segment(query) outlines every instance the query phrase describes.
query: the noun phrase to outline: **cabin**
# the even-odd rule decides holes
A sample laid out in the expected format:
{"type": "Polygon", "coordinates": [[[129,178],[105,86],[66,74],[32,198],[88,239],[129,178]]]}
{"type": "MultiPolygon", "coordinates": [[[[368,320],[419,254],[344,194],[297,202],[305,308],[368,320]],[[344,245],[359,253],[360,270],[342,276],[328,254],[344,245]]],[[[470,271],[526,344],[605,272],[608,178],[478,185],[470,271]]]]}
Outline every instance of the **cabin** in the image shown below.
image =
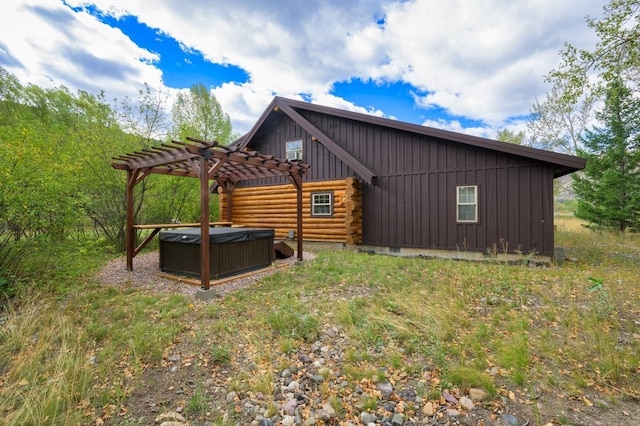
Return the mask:
{"type": "MultiPolygon", "coordinates": [[[[526,255],[551,258],[554,253],[554,228],[553,183],[555,179],[585,168],[585,159],[532,148],[279,97],[275,97],[250,131],[232,144],[230,148],[257,152],[289,160],[302,160],[310,166],[305,176],[302,191],[303,240],[332,243],[377,253],[447,257],[483,258],[500,254],[513,256],[526,255]]],[[[292,184],[282,177],[243,180],[229,196],[219,187],[221,217],[247,227],[274,228],[276,240],[296,240],[296,194],[292,184]]]]}

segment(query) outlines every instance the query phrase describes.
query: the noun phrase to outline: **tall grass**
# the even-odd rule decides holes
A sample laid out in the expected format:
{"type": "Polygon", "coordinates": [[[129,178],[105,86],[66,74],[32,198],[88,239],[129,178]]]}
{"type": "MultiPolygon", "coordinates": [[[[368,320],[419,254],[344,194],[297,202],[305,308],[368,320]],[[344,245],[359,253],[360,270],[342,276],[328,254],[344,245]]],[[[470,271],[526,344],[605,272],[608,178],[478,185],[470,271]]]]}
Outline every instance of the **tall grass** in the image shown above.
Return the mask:
{"type": "Polygon", "coordinates": [[[89,364],[87,336],[77,327],[73,318],[60,311],[56,304],[31,300],[21,304],[18,311],[10,310],[5,323],[0,331],[0,370],[3,374],[0,389],[0,411],[4,424],[11,425],[38,424],[76,424],[82,419],[82,412],[76,409],[88,395],[92,385],[92,372],[89,364]]]}
{"type": "MultiPolygon", "coordinates": [[[[229,370],[228,389],[272,395],[276,385],[276,374],[321,338],[324,345],[331,345],[324,332],[334,326],[349,343],[339,366],[325,365],[328,382],[332,371],[340,371],[349,387],[382,380],[413,382],[423,398],[438,398],[442,389],[479,387],[496,396],[503,388],[530,389],[540,383],[570,395],[590,386],[613,393],[638,394],[640,359],[640,293],[636,269],[640,261],[640,236],[600,233],[583,228],[578,220],[563,217],[557,220],[556,242],[565,248],[570,261],[560,266],[535,267],[377,256],[345,251],[321,251],[316,259],[280,272],[211,304],[195,304],[187,298],[96,285],[90,280],[96,266],[95,247],[90,245],[72,256],[69,250],[59,252],[66,265],[46,276],[46,292],[38,293],[3,312],[0,330],[0,417],[8,424],[91,424],[107,409],[113,417],[121,410],[145,369],[160,365],[169,348],[179,340],[210,361],[209,367],[229,370]]],[[[188,411],[202,418],[206,403],[200,382],[188,404],[188,411]]],[[[344,401],[334,398],[329,402],[341,413],[347,413],[344,401]]],[[[368,408],[375,409],[375,401],[365,401],[368,408]]]]}

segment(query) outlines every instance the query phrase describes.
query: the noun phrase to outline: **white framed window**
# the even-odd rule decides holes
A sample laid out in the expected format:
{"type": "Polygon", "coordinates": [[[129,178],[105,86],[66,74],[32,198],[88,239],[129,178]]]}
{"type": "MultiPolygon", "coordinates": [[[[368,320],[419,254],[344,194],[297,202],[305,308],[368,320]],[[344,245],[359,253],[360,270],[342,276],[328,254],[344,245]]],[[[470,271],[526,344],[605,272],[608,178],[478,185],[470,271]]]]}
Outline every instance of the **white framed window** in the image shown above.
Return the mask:
{"type": "Polygon", "coordinates": [[[333,216],[333,192],[323,192],[321,193],[311,193],[311,216],[333,216]]]}
{"type": "Polygon", "coordinates": [[[477,200],[477,186],[457,186],[457,222],[475,223],[478,222],[478,218],[477,209],[478,205],[477,200]]]}
{"type": "Polygon", "coordinates": [[[301,160],[303,152],[303,145],[302,140],[295,140],[286,142],[286,160],[301,160]]]}

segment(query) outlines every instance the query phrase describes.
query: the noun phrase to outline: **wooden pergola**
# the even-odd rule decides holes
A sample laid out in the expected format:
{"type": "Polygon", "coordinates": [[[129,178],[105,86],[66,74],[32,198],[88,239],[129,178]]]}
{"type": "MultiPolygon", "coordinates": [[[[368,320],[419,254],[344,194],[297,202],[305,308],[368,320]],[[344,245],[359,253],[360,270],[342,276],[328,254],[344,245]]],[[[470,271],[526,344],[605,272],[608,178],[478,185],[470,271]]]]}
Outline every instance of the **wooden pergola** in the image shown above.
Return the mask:
{"type": "Polygon", "coordinates": [[[233,192],[239,181],[284,176],[288,176],[297,191],[297,259],[303,261],[302,188],[302,176],[307,173],[309,165],[297,160],[284,160],[256,152],[225,147],[214,141],[206,141],[187,137],[188,142],[174,141],[113,158],[112,168],[127,171],[126,188],[126,266],[129,271],[133,270],[133,259],[151,240],[162,228],[181,225],[134,225],[134,187],[152,173],[196,178],[200,179],[200,198],[201,208],[200,223],[188,225],[199,226],[201,230],[200,258],[201,278],[201,285],[204,290],[210,290],[210,281],[209,244],[205,244],[209,239],[210,212],[209,207],[209,195],[214,185],[210,186],[210,181],[214,181],[227,195],[228,205],[226,221],[232,222],[233,192]],[[135,242],[135,229],[153,229],[152,233],[136,247],[135,242]]]}

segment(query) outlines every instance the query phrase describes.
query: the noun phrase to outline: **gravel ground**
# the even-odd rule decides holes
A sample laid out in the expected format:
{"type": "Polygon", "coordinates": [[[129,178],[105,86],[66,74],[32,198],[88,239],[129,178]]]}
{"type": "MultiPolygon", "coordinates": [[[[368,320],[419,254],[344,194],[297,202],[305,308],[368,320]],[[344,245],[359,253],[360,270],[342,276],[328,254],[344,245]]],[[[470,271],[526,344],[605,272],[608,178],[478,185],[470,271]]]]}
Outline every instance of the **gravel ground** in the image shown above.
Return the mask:
{"type": "MultiPolygon", "coordinates": [[[[137,255],[133,260],[133,271],[126,271],[126,257],[116,258],[107,264],[100,273],[98,277],[103,284],[111,285],[123,288],[130,287],[137,287],[148,291],[160,293],[177,293],[186,295],[195,296],[199,286],[165,278],[160,276],[162,272],[159,267],[159,255],[158,250],[137,255]]],[[[216,281],[211,281],[211,286],[217,290],[220,296],[239,290],[253,283],[262,278],[275,273],[280,269],[294,264],[297,260],[296,255],[286,259],[277,259],[271,267],[257,270],[249,275],[245,274],[235,279],[227,279],[216,281]]],[[[304,251],[303,256],[305,261],[315,259],[315,254],[304,251]]]]}

